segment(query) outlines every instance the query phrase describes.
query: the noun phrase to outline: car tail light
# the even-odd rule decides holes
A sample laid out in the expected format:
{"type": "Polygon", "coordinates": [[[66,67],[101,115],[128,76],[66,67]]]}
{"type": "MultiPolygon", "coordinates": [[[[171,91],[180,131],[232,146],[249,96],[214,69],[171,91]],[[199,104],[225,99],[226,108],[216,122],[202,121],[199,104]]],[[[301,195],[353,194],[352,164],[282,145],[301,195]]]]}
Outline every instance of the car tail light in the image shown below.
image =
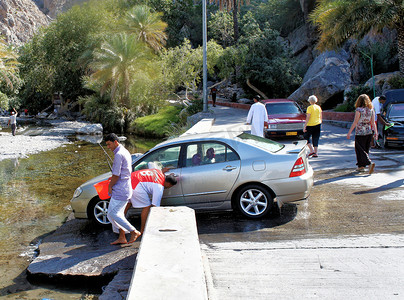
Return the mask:
{"type": "Polygon", "coordinates": [[[306,173],[305,167],[304,164],[302,157],[299,157],[296,161],[293,167],[289,176],[290,177],[295,177],[300,176],[306,173]]]}

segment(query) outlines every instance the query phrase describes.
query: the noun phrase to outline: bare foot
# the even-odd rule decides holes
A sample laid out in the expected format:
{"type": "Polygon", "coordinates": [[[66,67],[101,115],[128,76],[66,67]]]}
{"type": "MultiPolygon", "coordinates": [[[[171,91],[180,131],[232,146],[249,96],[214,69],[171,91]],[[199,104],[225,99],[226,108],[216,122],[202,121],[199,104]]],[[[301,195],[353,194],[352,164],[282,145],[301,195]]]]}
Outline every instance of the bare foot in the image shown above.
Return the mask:
{"type": "Polygon", "coordinates": [[[130,239],[128,243],[130,244],[131,243],[135,242],[136,240],[141,234],[139,231],[135,231],[131,233],[130,239]]]}
{"type": "Polygon", "coordinates": [[[110,243],[111,245],[126,244],[127,244],[126,238],[125,240],[121,239],[117,239],[116,241],[110,243]]]}

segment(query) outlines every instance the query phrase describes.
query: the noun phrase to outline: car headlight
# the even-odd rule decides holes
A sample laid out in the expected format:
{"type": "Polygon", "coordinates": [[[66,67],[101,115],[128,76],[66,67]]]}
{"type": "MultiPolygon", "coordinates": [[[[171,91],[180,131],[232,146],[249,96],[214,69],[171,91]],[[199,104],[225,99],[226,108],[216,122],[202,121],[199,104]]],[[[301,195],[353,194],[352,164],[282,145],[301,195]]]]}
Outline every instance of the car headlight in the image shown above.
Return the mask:
{"type": "Polygon", "coordinates": [[[276,129],[277,128],[277,124],[269,124],[268,128],[271,129],[276,129]]]}
{"type": "Polygon", "coordinates": [[[80,196],[82,192],[83,191],[81,187],[78,187],[75,191],[73,197],[74,198],[76,198],[80,196]]]}

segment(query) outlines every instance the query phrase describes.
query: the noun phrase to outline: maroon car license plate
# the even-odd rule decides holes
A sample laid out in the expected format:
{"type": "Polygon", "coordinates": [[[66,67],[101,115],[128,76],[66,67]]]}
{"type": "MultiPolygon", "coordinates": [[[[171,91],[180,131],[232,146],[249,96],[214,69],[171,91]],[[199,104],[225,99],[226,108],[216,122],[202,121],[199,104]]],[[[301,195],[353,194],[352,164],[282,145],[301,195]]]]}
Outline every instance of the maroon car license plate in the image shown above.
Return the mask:
{"type": "Polygon", "coordinates": [[[297,132],[286,132],[286,135],[290,135],[288,136],[293,135],[297,135],[297,132]]]}

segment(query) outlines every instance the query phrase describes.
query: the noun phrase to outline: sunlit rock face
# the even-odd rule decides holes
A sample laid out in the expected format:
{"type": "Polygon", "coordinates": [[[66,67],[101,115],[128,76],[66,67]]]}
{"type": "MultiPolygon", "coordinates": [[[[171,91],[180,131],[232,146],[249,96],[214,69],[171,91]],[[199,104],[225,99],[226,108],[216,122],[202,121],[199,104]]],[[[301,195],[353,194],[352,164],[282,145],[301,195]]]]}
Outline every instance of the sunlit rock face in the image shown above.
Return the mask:
{"type": "Polygon", "coordinates": [[[49,19],[37,6],[32,0],[4,0],[0,2],[0,34],[5,38],[7,43],[15,45],[19,45],[29,41],[37,30],[41,27],[49,25],[49,19]]]}

